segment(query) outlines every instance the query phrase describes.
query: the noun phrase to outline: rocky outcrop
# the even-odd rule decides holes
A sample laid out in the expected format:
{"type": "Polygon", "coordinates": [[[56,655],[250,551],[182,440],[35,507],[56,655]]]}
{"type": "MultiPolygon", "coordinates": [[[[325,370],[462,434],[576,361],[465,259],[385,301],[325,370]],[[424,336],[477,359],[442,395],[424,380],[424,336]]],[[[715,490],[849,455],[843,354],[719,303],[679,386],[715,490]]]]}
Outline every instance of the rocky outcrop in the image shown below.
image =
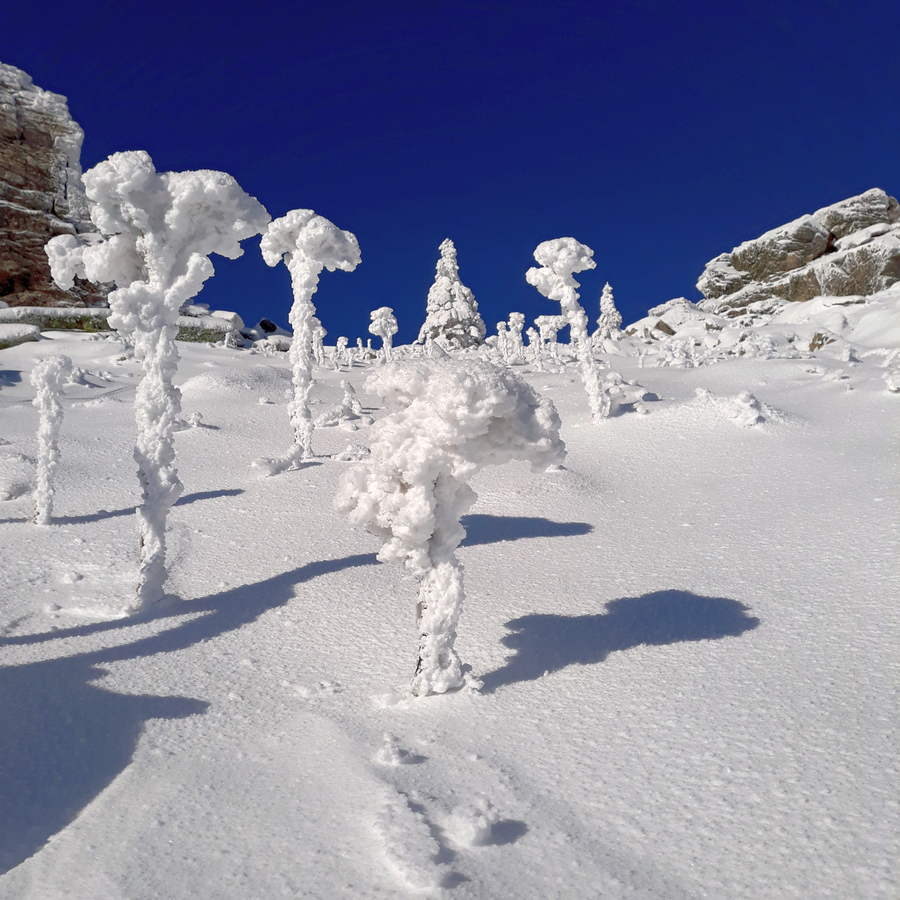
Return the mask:
{"type": "Polygon", "coordinates": [[[698,304],[704,312],[733,317],[750,313],[773,313],[786,303],[801,302],[820,296],[869,295],[886,289],[900,280],[900,207],[896,199],[879,189],[872,189],[863,194],[824,208],[743,244],[709,262],[696,285],[705,299],[698,304]]]}
{"type": "Polygon", "coordinates": [[[53,283],[44,247],[51,237],[66,233],[74,234],[93,230],[81,179],[80,154],[84,131],[70,118],[65,97],[41,89],[33,84],[29,75],[14,67],[0,63],[0,297],[11,306],[105,306],[106,291],[101,287],[77,280],[72,290],[62,290],[53,283]]]}

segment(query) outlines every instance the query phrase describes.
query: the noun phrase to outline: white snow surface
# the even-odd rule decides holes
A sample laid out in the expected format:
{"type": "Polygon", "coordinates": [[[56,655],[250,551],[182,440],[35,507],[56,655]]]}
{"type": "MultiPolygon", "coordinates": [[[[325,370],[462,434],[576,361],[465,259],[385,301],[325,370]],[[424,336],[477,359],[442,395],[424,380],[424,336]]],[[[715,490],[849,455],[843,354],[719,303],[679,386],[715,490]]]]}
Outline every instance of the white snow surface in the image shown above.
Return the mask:
{"type": "MultiPolygon", "coordinates": [[[[204,423],[175,435],[184,491],[169,515],[169,600],[138,616],[124,617],[136,574],[132,408],[139,367],[115,336],[48,331],[42,341],[0,350],[0,894],[5,900],[443,896],[457,898],[892,898],[898,894],[897,651],[900,635],[898,567],[899,397],[885,386],[896,353],[842,353],[840,342],[797,358],[745,356],[680,369],[624,354],[605,361],[656,396],[645,415],[616,415],[593,425],[574,361],[564,359],[554,372],[516,371],[558,407],[568,454],[564,469],[542,473],[516,462],[483,470],[471,480],[479,499],[463,522],[467,601],[457,648],[484,687],[413,700],[408,693],[417,638],[410,580],[402,568],[376,562],[377,541],[330,508],[345,461],[365,457],[368,431],[322,430],[314,460],[273,480],[253,477],[247,463],[291,442],[284,390],[290,383],[289,359],[196,344],[180,345],[184,414],[204,423]],[[62,390],[65,415],[51,526],[30,524],[38,420],[30,374],[37,361],[63,353],[83,374],[62,390]]],[[[362,390],[369,366],[318,370],[311,395],[314,414],[342,402],[341,379],[351,380],[363,409],[380,420],[393,408],[362,390]]]]}

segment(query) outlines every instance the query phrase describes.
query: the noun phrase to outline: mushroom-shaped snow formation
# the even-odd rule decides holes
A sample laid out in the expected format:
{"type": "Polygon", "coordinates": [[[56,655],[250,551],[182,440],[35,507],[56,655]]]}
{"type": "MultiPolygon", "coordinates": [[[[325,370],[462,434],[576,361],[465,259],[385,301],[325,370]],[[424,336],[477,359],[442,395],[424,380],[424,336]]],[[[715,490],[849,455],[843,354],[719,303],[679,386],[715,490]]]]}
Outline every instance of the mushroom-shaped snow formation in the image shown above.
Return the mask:
{"type": "Polygon", "coordinates": [[[207,170],[158,173],[146,151],[118,152],[83,175],[92,220],[101,234],[63,235],[50,240],[46,248],[54,280],[63,289],[72,285],[75,275],[96,282],[115,282],[117,289],[109,294],[110,326],[133,339],[143,376],[135,395],[137,438],[134,452],[143,501],[138,510],[140,563],[136,608],[142,608],[162,598],[165,577],[165,527],[168,510],[183,490],[175,468],[174,430],[180,410],[180,393],[173,383],[179,357],[175,341],[180,307],[198,292],[215,270],[208,257],[212,252],[234,260],[242,254],[241,241],[263,231],[271,216],[256,199],[246,194],[229,174],[207,170]]]}
{"type": "Polygon", "coordinates": [[[352,271],[361,261],[357,238],[351,233],[340,229],[327,219],[308,209],[296,209],[271,222],[261,241],[262,256],[269,266],[275,266],[283,259],[291,275],[294,300],[289,317],[293,332],[290,354],[294,392],[288,409],[295,443],[285,456],[279,459],[258,461],[259,467],[268,474],[273,474],[293,467],[312,455],[312,436],[314,427],[311,416],[309,396],[313,381],[312,377],[316,320],[316,309],[311,299],[317,288],[321,271],[352,271]]]}
{"type": "Polygon", "coordinates": [[[549,299],[560,302],[563,313],[570,327],[570,333],[582,372],[582,376],[594,422],[609,415],[610,403],[600,383],[599,372],[592,354],[587,315],[579,302],[578,283],[573,277],[574,273],[595,268],[592,249],[569,237],[542,242],[535,250],[534,257],[541,267],[528,269],[525,279],[549,299]]]}
{"type": "Polygon", "coordinates": [[[466,532],[459,521],[477,497],[467,481],[484,466],[518,459],[528,461],[537,471],[562,462],[566,450],[559,436],[560,423],[555,407],[512,372],[483,361],[445,359],[389,364],[367,379],[366,390],[401,408],[373,425],[370,457],[345,473],[334,506],[384,541],[378,556],[383,561],[400,561],[420,580],[416,616],[420,639],[413,689],[414,694],[442,693],[464,685],[463,669],[453,646],[464,597],[462,569],[455,552],[466,532]]]}
{"type": "Polygon", "coordinates": [[[393,309],[388,307],[382,307],[371,312],[370,316],[371,320],[369,331],[374,335],[382,338],[383,344],[383,362],[389,362],[393,359],[392,348],[393,336],[398,330],[398,323],[393,313],[393,309]]]}

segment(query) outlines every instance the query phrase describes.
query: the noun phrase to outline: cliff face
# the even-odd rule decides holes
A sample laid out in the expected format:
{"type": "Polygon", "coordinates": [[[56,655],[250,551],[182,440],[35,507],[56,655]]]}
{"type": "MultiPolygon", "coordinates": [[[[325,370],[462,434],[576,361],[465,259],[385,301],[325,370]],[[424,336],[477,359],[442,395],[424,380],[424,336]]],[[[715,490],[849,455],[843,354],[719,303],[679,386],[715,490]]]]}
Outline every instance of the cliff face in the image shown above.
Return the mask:
{"type": "Polygon", "coordinates": [[[698,306],[706,312],[729,317],[773,313],[787,303],[806,301],[818,296],[866,296],[885,290],[900,280],[900,207],[895,199],[879,189],[871,189],[863,194],[819,210],[743,244],[709,262],[697,285],[704,298],[698,306]]]}
{"type": "Polygon", "coordinates": [[[106,305],[106,290],[86,282],[77,282],[71,291],[60,290],[52,281],[44,246],[51,237],[60,234],[93,231],[81,179],[80,154],[84,131],[70,118],[65,97],[37,88],[26,73],[14,67],[0,63],[0,299],[12,306],[89,306],[106,305]]]}

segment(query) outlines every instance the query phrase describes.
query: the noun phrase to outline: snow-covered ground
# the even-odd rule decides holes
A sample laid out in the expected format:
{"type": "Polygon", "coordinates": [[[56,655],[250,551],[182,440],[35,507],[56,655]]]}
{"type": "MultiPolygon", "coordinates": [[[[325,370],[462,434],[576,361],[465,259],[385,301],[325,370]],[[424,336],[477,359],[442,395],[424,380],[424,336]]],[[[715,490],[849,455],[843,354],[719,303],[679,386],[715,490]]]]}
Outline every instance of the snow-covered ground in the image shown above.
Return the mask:
{"type": "MultiPolygon", "coordinates": [[[[484,687],[413,700],[408,693],[416,647],[413,581],[400,566],[377,563],[378,541],[331,508],[340,474],[366,448],[368,429],[320,428],[312,437],[317,459],[299,470],[261,479],[250,464],[290,445],[288,358],[181,343],[185,429],[176,436],[184,493],[169,516],[169,598],[150,614],[119,616],[133,598],[137,564],[132,406],[138,369],[115,336],[57,333],[0,352],[0,896],[8,899],[401,897],[420,892],[459,898],[890,898],[898,892],[897,752],[899,396],[886,387],[886,354],[848,354],[828,344],[812,358],[734,358],[695,367],[640,367],[637,356],[603,357],[659,398],[593,426],[575,362],[552,373],[515,368],[559,409],[569,453],[564,470],[536,474],[518,462],[482,471],[471,484],[479,494],[461,550],[468,591],[456,648],[484,687]],[[29,376],[36,361],[61,352],[71,357],[83,376],[66,389],[52,526],[30,525],[38,417],[29,376]]],[[[313,417],[342,400],[341,380],[349,377],[368,416],[386,413],[362,388],[367,367],[317,370],[313,417]]]]}

